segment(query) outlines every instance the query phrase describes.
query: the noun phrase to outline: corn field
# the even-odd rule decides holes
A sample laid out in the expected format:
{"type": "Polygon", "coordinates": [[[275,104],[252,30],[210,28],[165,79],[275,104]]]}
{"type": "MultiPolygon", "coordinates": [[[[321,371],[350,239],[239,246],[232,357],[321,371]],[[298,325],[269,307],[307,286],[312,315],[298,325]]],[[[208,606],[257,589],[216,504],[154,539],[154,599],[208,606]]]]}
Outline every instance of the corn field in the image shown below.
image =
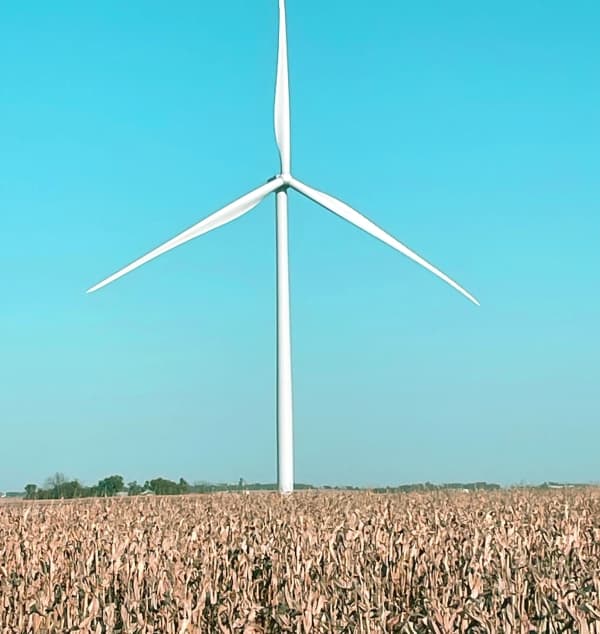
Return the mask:
{"type": "Polygon", "coordinates": [[[270,493],[114,499],[0,504],[0,633],[31,632],[156,633],[369,632],[561,632],[600,633],[600,491],[591,488],[547,491],[448,492],[397,494],[303,492],[285,498],[270,493]]]}

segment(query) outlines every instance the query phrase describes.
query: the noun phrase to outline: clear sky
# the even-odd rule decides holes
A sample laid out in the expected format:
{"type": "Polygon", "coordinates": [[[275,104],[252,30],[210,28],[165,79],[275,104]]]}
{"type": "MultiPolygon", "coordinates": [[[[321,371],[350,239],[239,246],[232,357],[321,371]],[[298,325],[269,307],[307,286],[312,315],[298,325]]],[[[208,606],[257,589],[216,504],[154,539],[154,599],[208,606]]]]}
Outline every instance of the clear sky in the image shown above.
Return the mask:
{"type": "MultiPolygon", "coordinates": [[[[600,82],[599,4],[595,2],[357,2],[350,0],[288,0],[293,172],[307,183],[341,197],[445,271],[480,299],[480,309],[390,248],[295,194],[289,195],[295,419],[296,481],[318,484],[376,485],[418,481],[488,480],[502,483],[600,480],[600,274],[600,82]]],[[[0,489],[19,489],[58,470],[89,484],[115,471],[129,480],[159,476],[214,481],[276,481],[274,199],[243,218],[161,257],[94,295],[85,295],[86,288],[265,180],[279,169],[272,120],[277,18],[276,0],[81,2],[1,3],[0,9],[0,489]]]]}

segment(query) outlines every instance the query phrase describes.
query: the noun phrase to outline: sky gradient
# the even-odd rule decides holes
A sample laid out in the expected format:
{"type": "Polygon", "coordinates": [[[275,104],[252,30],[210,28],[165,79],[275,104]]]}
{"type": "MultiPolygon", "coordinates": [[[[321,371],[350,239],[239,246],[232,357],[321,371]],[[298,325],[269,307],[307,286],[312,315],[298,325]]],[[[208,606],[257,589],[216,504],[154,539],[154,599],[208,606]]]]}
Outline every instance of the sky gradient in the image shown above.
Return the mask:
{"type": "MultiPolygon", "coordinates": [[[[292,170],[298,178],[345,200],[470,290],[481,302],[480,309],[406,258],[294,193],[290,194],[290,250],[296,477],[298,483],[363,485],[484,480],[505,484],[551,480],[600,481],[600,342],[597,331],[600,320],[600,111],[598,3],[523,2],[355,2],[351,0],[288,0],[288,29],[292,122],[292,170]]],[[[272,115],[276,56],[276,0],[214,2],[35,2],[0,5],[0,489],[17,490],[59,471],[90,484],[113,472],[138,481],[157,476],[190,480],[274,482],[276,478],[274,196],[241,219],[167,254],[91,296],[85,289],[276,173],[278,166],[272,115]]]]}

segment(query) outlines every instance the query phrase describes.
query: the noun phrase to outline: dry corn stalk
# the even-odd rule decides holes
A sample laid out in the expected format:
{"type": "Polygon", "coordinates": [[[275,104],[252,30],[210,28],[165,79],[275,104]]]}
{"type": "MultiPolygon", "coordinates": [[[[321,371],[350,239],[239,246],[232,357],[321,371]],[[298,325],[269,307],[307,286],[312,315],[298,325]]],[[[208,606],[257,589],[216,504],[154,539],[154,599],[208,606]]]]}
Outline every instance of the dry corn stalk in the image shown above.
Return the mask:
{"type": "Polygon", "coordinates": [[[188,633],[207,632],[265,633],[270,632],[507,632],[584,632],[600,634],[600,493],[593,489],[554,491],[507,491],[464,494],[447,492],[377,495],[368,493],[306,492],[284,499],[275,494],[193,496],[0,504],[0,632],[188,633]]]}

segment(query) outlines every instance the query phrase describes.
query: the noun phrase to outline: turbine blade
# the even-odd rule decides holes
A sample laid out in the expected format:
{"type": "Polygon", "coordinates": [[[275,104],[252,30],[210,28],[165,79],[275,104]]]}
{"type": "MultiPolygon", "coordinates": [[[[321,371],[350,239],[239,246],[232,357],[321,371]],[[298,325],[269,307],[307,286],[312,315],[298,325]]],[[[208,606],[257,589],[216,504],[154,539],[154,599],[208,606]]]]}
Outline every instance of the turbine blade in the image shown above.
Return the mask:
{"type": "Polygon", "coordinates": [[[282,178],[276,178],[255,189],[222,208],[178,235],[87,290],[87,293],[94,292],[162,254],[186,242],[236,219],[252,209],[257,205],[268,195],[280,187],[283,183],[282,178]]]}
{"type": "Polygon", "coordinates": [[[276,139],[280,154],[281,172],[285,174],[290,174],[290,113],[288,68],[287,45],[286,27],[285,0],[279,0],[279,28],[278,53],[274,115],[274,126],[276,139]]]}
{"type": "Polygon", "coordinates": [[[380,228],[360,213],[345,203],[327,194],[310,187],[294,178],[290,178],[290,186],[305,196],[385,243],[400,252],[432,273],[447,283],[475,304],[480,305],[476,298],[445,274],[400,242],[380,228]]]}

